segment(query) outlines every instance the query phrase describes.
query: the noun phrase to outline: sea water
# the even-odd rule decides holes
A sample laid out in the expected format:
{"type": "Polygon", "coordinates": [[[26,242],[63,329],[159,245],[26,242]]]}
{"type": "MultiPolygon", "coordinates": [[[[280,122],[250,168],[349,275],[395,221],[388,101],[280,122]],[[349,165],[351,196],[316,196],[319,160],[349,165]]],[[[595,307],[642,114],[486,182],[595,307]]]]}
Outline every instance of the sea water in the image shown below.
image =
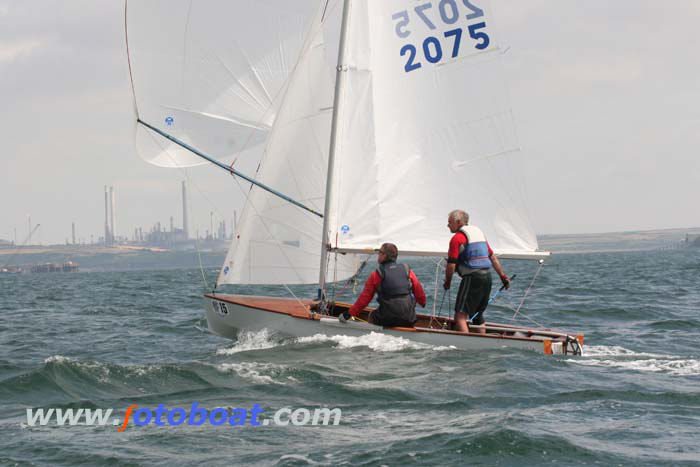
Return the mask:
{"type": "MultiPolygon", "coordinates": [[[[426,345],[383,335],[283,338],[266,332],[242,333],[236,342],[206,333],[202,294],[212,283],[216,270],[205,270],[206,286],[198,269],[60,274],[5,275],[0,277],[0,465],[391,465],[700,465],[700,249],[689,248],[588,252],[554,254],[531,285],[538,264],[503,261],[508,274],[518,273],[514,286],[487,309],[487,320],[516,323],[585,333],[584,356],[552,356],[507,349],[477,353],[426,345]],[[123,432],[112,426],[29,425],[26,409],[113,408],[123,417],[127,406],[189,408],[195,401],[205,408],[262,406],[269,414],[281,408],[341,408],[342,418],[336,426],[129,425],[123,432]]],[[[434,290],[436,263],[430,259],[409,260],[427,289],[429,312],[447,314],[453,297],[434,290]]],[[[283,287],[233,287],[236,292],[289,295],[283,287]]],[[[362,282],[343,291],[342,299],[351,301],[361,290],[362,282]]],[[[313,296],[313,288],[291,287],[296,295],[313,296]]],[[[374,268],[373,257],[362,278],[374,268]]]]}

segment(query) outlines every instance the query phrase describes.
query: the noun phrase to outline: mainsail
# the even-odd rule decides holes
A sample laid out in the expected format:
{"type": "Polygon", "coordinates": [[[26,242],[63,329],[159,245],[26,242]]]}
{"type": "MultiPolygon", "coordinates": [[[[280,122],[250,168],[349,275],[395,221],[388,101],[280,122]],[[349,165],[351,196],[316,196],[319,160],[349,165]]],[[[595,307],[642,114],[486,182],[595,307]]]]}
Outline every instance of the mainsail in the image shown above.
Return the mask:
{"type": "Polygon", "coordinates": [[[472,222],[482,228],[497,254],[528,257],[537,250],[536,236],[527,216],[522,184],[513,168],[514,159],[521,156],[502,72],[501,55],[488,2],[444,0],[418,3],[399,0],[371,1],[352,1],[347,65],[349,69],[340,125],[341,147],[335,165],[334,187],[335,191],[331,238],[337,235],[338,249],[351,251],[378,247],[383,242],[394,242],[401,251],[412,251],[418,254],[445,253],[450,234],[446,226],[448,212],[456,208],[468,211],[472,222]]]}

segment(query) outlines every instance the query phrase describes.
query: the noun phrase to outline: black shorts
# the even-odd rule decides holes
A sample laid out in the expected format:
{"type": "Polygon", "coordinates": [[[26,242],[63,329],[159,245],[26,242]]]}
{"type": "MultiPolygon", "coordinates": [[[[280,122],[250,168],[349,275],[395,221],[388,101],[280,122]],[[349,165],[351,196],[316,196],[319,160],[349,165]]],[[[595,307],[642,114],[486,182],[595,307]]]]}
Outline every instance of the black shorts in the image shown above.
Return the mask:
{"type": "Polygon", "coordinates": [[[455,312],[463,312],[467,314],[470,320],[474,318],[472,324],[480,325],[484,323],[484,318],[483,313],[488,304],[492,287],[492,279],[490,270],[484,270],[484,272],[479,271],[475,271],[462,277],[455,304],[455,312]]]}

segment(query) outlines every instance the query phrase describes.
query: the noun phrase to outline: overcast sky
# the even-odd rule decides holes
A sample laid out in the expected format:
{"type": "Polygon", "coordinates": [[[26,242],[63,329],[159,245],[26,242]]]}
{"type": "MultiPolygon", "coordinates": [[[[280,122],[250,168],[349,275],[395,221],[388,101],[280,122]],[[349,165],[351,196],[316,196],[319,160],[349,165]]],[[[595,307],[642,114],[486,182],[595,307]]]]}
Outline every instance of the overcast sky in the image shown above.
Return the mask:
{"type": "MultiPolygon", "coordinates": [[[[580,0],[495,0],[495,12],[503,45],[510,48],[504,57],[523,154],[530,162],[525,176],[532,220],[538,234],[603,232],[700,226],[700,62],[695,46],[700,38],[700,1],[580,0]]],[[[115,187],[117,234],[131,237],[135,226],[148,230],[158,220],[167,227],[170,216],[181,226],[180,191],[181,173],[148,165],[133,150],[133,116],[125,50],[123,2],[115,0],[0,0],[0,132],[2,144],[0,239],[23,241],[28,232],[28,218],[42,225],[38,239],[44,243],[61,243],[71,236],[71,223],[76,222],[77,236],[88,241],[104,233],[104,185],[115,187]]],[[[204,167],[190,170],[193,227],[202,233],[209,228],[210,212],[230,223],[233,208],[240,209],[242,200],[232,180],[217,168],[204,167]]]]}

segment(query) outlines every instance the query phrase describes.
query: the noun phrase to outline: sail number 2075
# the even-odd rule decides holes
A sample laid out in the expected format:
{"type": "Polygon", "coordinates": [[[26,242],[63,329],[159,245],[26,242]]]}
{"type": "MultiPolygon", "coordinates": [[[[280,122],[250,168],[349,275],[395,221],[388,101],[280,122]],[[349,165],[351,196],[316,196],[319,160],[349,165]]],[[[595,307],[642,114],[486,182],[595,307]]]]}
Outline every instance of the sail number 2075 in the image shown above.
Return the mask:
{"type": "MultiPolygon", "coordinates": [[[[416,5],[410,14],[408,9],[392,14],[396,35],[401,39],[408,38],[414,31],[416,26],[411,24],[411,19],[415,20],[421,30],[426,27],[431,32],[438,29],[436,17],[445,25],[450,26],[458,22],[463,16],[469,21],[484,17],[484,11],[469,0],[439,0],[434,3],[428,2],[416,5]]],[[[410,43],[403,45],[400,50],[400,56],[406,57],[405,72],[413,71],[422,67],[422,60],[419,56],[419,50],[424,60],[430,63],[438,63],[447,55],[455,59],[459,54],[464,29],[460,27],[446,30],[441,34],[428,36],[418,46],[410,43]]],[[[470,38],[475,41],[474,47],[479,50],[486,49],[490,43],[490,38],[485,30],[487,22],[481,21],[467,25],[466,30],[470,38]]]]}

